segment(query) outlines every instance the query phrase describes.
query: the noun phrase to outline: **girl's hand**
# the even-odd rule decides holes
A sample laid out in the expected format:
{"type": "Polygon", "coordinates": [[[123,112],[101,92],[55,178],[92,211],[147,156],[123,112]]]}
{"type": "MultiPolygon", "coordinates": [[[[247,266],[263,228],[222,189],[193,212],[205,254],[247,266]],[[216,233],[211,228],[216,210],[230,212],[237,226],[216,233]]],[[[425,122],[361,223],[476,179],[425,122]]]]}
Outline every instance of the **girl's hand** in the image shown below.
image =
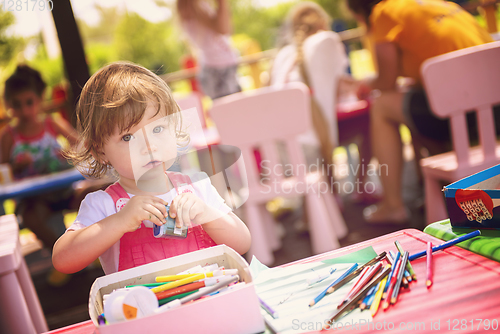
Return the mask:
{"type": "Polygon", "coordinates": [[[167,222],[165,218],[168,214],[165,206],[167,203],[163,200],[155,196],[139,196],[139,195],[131,198],[117,214],[121,217],[120,221],[123,223],[124,233],[135,231],[141,224],[142,220],[148,220],[160,226],[167,222]]]}
{"type": "Polygon", "coordinates": [[[170,206],[169,213],[171,218],[175,218],[177,227],[180,228],[184,226],[190,226],[190,223],[197,225],[209,222],[218,218],[218,214],[216,210],[204,203],[203,200],[192,193],[187,192],[179,195],[174,198],[170,206]]]}

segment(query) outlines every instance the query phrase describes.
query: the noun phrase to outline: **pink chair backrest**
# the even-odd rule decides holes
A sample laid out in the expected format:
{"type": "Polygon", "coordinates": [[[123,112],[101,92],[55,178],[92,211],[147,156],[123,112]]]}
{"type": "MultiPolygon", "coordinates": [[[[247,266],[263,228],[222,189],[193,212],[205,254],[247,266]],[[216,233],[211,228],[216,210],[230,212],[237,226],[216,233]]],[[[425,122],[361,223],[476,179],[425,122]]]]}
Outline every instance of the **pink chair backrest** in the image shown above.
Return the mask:
{"type": "Polygon", "coordinates": [[[421,68],[422,77],[431,109],[437,116],[450,119],[451,130],[454,148],[457,156],[458,166],[466,166],[470,165],[469,156],[469,146],[466,116],[466,112],[473,110],[477,112],[479,138],[481,143],[485,162],[495,160],[496,134],[492,106],[500,103],[500,42],[493,42],[482,45],[459,50],[428,59],[423,64],[421,68]]]}
{"type": "MultiPolygon", "coordinates": [[[[260,178],[253,153],[253,149],[257,147],[261,150],[264,166],[272,169],[276,166],[281,166],[276,144],[278,140],[286,144],[288,155],[294,171],[298,171],[297,176],[301,179],[306,173],[299,173],[304,170],[305,164],[302,149],[296,138],[300,134],[305,132],[311,127],[310,112],[310,100],[308,87],[303,84],[297,82],[278,87],[267,87],[235,94],[215,100],[210,115],[216,124],[222,144],[238,146],[242,151],[249,180],[249,187],[258,185],[260,178]],[[302,165],[302,170],[297,169],[302,165]]],[[[269,179],[281,179],[280,175],[273,175],[269,179]]],[[[262,172],[268,172],[265,168],[262,172]]]]}
{"type": "Polygon", "coordinates": [[[206,122],[203,110],[202,99],[202,95],[197,92],[193,92],[189,94],[189,95],[178,98],[174,98],[181,109],[182,110],[184,110],[192,108],[196,108],[200,117],[200,121],[203,128],[206,128],[206,122]]]}

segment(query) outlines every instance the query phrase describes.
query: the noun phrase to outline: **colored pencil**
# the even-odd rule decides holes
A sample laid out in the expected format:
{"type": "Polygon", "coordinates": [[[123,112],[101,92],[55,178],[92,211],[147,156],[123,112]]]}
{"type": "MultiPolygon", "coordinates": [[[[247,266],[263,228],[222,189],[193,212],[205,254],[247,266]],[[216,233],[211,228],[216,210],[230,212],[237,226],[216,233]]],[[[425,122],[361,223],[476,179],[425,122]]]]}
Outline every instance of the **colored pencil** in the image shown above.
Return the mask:
{"type": "MultiPolygon", "coordinates": [[[[404,276],[406,279],[406,280],[408,283],[412,281],[412,277],[408,270],[405,270],[404,276]]],[[[389,251],[390,258],[389,256],[388,259],[391,259],[391,265],[393,264],[392,262],[395,256],[393,251],[389,251]]]]}
{"type": "Polygon", "coordinates": [[[370,307],[371,303],[370,300],[372,300],[375,294],[378,290],[378,285],[369,290],[367,294],[363,300],[360,305],[360,309],[364,310],[365,308],[370,307]]]}
{"type": "MultiPolygon", "coordinates": [[[[458,238],[453,239],[432,248],[432,252],[438,251],[449,247],[461,242],[472,238],[480,235],[481,234],[480,230],[476,230],[476,231],[471,232],[458,238]]],[[[409,257],[409,261],[419,258],[425,255],[426,255],[427,251],[425,250],[414,254],[409,257]]]]}
{"type": "Polygon", "coordinates": [[[402,262],[402,258],[400,261],[396,263],[392,270],[392,275],[389,286],[386,293],[385,292],[384,302],[382,306],[385,312],[390,304],[390,300],[396,283],[400,267],[401,267],[400,263],[402,262]]]}
{"type": "Polygon", "coordinates": [[[369,272],[372,267],[365,267],[362,271],[354,285],[351,288],[345,296],[343,300],[339,306],[343,304],[343,302],[347,300],[348,298],[360,283],[362,281],[364,276],[369,272]]]}
{"type": "Polygon", "coordinates": [[[409,253],[405,251],[400,267],[398,274],[397,281],[390,300],[391,304],[395,304],[397,301],[400,289],[402,283],[402,279],[404,275],[404,270],[408,261],[409,253]]]}
{"type": "Polygon", "coordinates": [[[382,252],[374,258],[369,261],[360,267],[359,267],[353,272],[342,280],[337,283],[328,289],[327,293],[333,293],[334,291],[350,281],[354,278],[358,276],[364,268],[380,261],[384,258],[386,257],[386,252],[382,252]]]}
{"type": "Polygon", "coordinates": [[[382,299],[387,299],[387,295],[390,285],[392,281],[392,276],[393,278],[396,268],[396,267],[399,262],[400,257],[400,253],[398,252],[392,266],[391,267],[391,271],[387,280],[386,285],[383,292],[382,299]]]}
{"type": "Polygon", "coordinates": [[[358,265],[356,262],[353,266],[352,266],[343,274],[337,279],[333,282],[331,284],[309,303],[310,308],[311,307],[313,306],[321,300],[327,293],[328,289],[332,286],[333,286],[342,280],[357,269],[358,265]]]}
{"type": "Polygon", "coordinates": [[[433,283],[433,270],[432,265],[433,260],[432,249],[432,244],[433,243],[429,242],[427,244],[427,280],[426,282],[427,288],[430,288],[433,283]]]}
{"type": "Polygon", "coordinates": [[[378,263],[371,267],[366,273],[354,290],[350,292],[348,296],[344,300],[338,307],[339,308],[340,308],[342,304],[349,302],[350,299],[357,293],[375,276],[382,267],[383,266],[382,262],[378,262],[378,263]]]}
{"type": "Polygon", "coordinates": [[[378,289],[376,293],[373,301],[370,307],[370,310],[372,317],[375,316],[378,311],[379,307],[381,301],[384,288],[385,285],[388,278],[386,276],[380,283],[379,289],[378,289]]]}
{"type": "Polygon", "coordinates": [[[376,285],[384,278],[389,274],[390,270],[389,268],[386,268],[379,274],[369,283],[360,291],[347,303],[342,306],[330,319],[323,328],[327,330],[330,329],[330,325],[337,319],[345,312],[351,309],[352,306],[356,305],[361,298],[374,286],[376,285]]]}
{"type": "MultiPolygon", "coordinates": [[[[408,270],[413,280],[417,280],[417,277],[410,262],[411,261],[407,261],[406,269],[408,270]]],[[[396,247],[401,255],[401,257],[404,253],[404,250],[398,240],[396,240],[395,243],[396,247]]]]}

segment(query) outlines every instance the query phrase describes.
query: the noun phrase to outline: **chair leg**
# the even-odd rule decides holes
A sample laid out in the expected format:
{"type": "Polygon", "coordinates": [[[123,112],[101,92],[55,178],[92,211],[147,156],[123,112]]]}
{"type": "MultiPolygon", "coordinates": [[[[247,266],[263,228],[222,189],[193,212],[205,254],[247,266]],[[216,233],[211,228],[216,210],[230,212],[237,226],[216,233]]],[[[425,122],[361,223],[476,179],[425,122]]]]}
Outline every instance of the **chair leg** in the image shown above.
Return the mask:
{"type": "Polygon", "coordinates": [[[347,236],[348,232],[348,229],[342,214],[338,206],[337,202],[332,193],[327,192],[320,195],[326,208],[331,222],[334,227],[337,238],[341,239],[347,236]]]}
{"type": "Polygon", "coordinates": [[[322,200],[320,199],[319,194],[313,193],[306,193],[307,209],[311,236],[312,250],[314,254],[318,254],[332,250],[340,247],[340,245],[334,227],[330,224],[330,220],[328,212],[322,200]]]}
{"type": "Polygon", "coordinates": [[[251,234],[252,240],[250,249],[247,255],[247,260],[251,261],[253,255],[262,263],[266,265],[271,265],[274,261],[274,257],[266,235],[266,229],[264,225],[261,217],[259,205],[247,202],[245,205],[246,209],[247,224],[251,234]]]}
{"type": "Polygon", "coordinates": [[[448,218],[446,207],[444,200],[444,195],[441,188],[439,181],[428,176],[429,175],[424,175],[425,198],[426,206],[426,225],[448,218]]]}
{"type": "Polygon", "coordinates": [[[264,229],[266,234],[267,240],[272,251],[277,250],[281,248],[281,239],[277,232],[277,223],[272,217],[271,213],[266,209],[265,204],[261,204],[259,207],[261,215],[262,223],[264,225],[264,229]]]}

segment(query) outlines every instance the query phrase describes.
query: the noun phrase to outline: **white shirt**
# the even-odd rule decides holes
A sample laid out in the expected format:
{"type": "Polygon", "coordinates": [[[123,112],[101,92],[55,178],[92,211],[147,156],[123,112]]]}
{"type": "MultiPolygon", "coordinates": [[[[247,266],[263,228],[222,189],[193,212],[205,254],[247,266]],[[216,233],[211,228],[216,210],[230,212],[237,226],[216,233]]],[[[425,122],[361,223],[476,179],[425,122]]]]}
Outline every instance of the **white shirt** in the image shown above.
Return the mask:
{"type": "MultiPolygon", "coordinates": [[[[345,73],[348,66],[348,60],[344,46],[337,33],[330,31],[322,31],[308,37],[303,44],[303,50],[306,67],[313,94],[321,108],[329,125],[331,137],[334,145],[338,145],[338,129],[336,113],[338,80],[345,73]]],[[[292,44],[284,47],[279,51],[274,61],[271,76],[271,85],[278,86],[290,82],[298,81],[303,82],[303,80],[298,67],[295,63],[296,57],[296,46],[292,44]]],[[[300,143],[319,146],[320,144],[312,128],[310,131],[299,137],[300,143]]]]}
{"type": "MultiPolygon", "coordinates": [[[[104,191],[100,190],[87,195],[81,204],[75,222],[66,230],[79,230],[100,221],[105,218],[116,213],[116,208],[112,197],[104,191]]],[[[210,179],[206,173],[197,173],[190,176],[195,193],[199,197],[208,205],[218,210],[224,214],[231,212],[231,208],[226,205],[224,200],[210,182],[210,179]]],[[[120,243],[119,240],[99,257],[103,270],[107,274],[118,272],[120,243]]],[[[158,196],[169,204],[178,194],[175,188],[166,193],[158,196]]],[[[145,221],[147,227],[153,227],[151,222],[145,221]]],[[[128,194],[131,199],[134,195],[128,194]]]]}

